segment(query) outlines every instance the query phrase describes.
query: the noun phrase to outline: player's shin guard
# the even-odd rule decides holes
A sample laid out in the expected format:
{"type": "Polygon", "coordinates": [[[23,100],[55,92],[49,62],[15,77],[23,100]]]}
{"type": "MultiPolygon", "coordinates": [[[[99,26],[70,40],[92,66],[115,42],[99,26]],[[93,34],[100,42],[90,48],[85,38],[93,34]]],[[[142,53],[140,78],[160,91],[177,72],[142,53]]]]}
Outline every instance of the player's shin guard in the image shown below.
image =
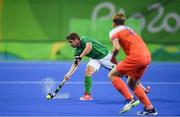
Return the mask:
{"type": "Polygon", "coordinates": [[[85,92],[89,94],[90,94],[92,85],[92,80],[91,76],[85,76],[84,82],[85,92]]]}

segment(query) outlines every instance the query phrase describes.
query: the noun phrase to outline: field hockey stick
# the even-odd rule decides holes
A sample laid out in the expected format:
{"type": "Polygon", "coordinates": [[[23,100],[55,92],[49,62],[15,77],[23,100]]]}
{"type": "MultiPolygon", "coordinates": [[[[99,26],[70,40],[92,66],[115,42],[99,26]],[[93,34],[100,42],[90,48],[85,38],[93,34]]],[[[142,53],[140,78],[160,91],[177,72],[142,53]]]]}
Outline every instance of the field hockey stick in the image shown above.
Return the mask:
{"type": "Polygon", "coordinates": [[[67,74],[65,75],[63,80],[54,92],[55,93],[50,94],[52,93],[50,93],[45,97],[49,100],[55,97],[56,95],[63,86],[67,80],[69,80],[73,73],[74,73],[78,66],[78,64],[73,64],[67,74]]]}

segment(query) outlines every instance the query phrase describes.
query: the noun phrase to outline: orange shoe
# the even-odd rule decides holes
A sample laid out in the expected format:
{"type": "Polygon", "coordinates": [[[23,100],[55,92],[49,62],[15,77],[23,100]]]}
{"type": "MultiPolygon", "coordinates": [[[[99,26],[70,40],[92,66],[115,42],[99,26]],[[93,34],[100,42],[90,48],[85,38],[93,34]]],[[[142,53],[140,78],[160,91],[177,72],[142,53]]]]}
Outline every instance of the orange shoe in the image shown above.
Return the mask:
{"type": "Polygon", "coordinates": [[[82,100],[89,101],[94,99],[90,96],[90,94],[85,92],[83,96],[79,98],[81,99],[79,100],[82,100]]]}

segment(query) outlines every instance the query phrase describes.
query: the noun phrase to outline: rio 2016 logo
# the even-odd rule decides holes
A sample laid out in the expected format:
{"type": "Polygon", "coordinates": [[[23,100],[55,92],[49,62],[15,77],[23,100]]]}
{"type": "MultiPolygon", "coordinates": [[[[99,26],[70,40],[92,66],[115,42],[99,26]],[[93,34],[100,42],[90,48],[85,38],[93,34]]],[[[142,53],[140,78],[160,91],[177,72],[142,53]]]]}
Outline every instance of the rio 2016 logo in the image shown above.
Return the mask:
{"type": "MultiPolygon", "coordinates": [[[[172,33],[176,33],[180,26],[180,17],[177,12],[172,11],[165,14],[164,12],[165,12],[164,8],[160,3],[156,3],[148,6],[147,11],[156,10],[157,13],[155,17],[150,21],[146,22],[146,18],[141,12],[137,12],[135,13],[131,16],[128,18],[140,18],[142,21],[141,25],[142,29],[144,29],[146,24],[147,26],[147,30],[152,33],[156,33],[161,31],[164,30],[167,32],[172,33]],[[175,21],[175,25],[173,26],[169,24],[168,20],[172,19],[175,21]],[[162,18],[163,19],[159,26],[154,25],[162,18]]],[[[109,2],[103,2],[99,4],[93,9],[93,11],[91,17],[91,18],[94,22],[96,19],[110,19],[111,17],[116,11],[115,5],[113,3],[109,2]],[[108,8],[109,12],[108,14],[104,16],[98,17],[100,11],[108,8]]],[[[118,11],[125,12],[125,10],[121,8],[117,10],[118,11]]]]}

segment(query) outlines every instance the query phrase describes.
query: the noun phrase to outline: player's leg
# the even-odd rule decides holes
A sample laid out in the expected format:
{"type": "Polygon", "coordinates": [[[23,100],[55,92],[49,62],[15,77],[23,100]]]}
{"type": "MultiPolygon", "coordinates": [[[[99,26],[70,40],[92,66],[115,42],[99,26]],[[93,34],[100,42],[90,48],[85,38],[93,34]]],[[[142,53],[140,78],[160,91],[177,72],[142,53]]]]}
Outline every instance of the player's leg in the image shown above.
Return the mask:
{"type": "Polygon", "coordinates": [[[101,65],[104,67],[109,69],[110,70],[112,71],[109,73],[109,77],[113,85],[117,91],[121,93],[124,97],[126,101],[125,102],[124,106],[121,110],[120,112],[122,113],[127,111],[131,109],[133,107],[139,104],[139,100],[135,99],[133,95],[131,94],[126,85],[122,80],[122,79],[119,77],[123,75],[116,71],[115,65],[116,66],[115,64],[111,62],[111,58],[112,56],[113,55],[109,54],[107,56],[101,59],[100,60],[101,65]]]}
{"type": "Polygon", "coordinates": [[[112,82],[112,84],[117,91],[122,94],[126,101],[125,102],[124,106],[121,110],[120,112],[122,113],[128,111],[133,107],[139,104],[139,100],[135,99],[134,97],[129,90],[127,86],[123,81],[121,78],[122,74],[119,73],[116,69],[117,68],[115,68],[111,70],[108,75],[109,75],[109,78],[112,82]]]}
{"type": "MultiPolygon", "coordinates": [[[[150,91],[150,86],[143,87],[145,86],[139,81],[138,84],[144,91],[147,95],[150,91]]],[[[127,79],[131,77],[129,76],[125,76],[127,79]]]]}
{"type": "Polygon", "coordinates": [[[111,62],[111,57],[113,56],[109,53],[108,55],[103,58],[99,60],[99,64],[100,62],[102,66],[110,70],[111,70],[108,75],[110,80],[111,80],[112,84],[113,84],[114,88],[122,94],[126,100],[130,100],[133,99],[133,96],[128,89],[126,85],[122,80],[120,77],[123,75],[118,72],[117,71],[115,67],[116,66],[115,64],[111,62]]]}
{"type": "Polygon", "coordinates": [[[144,111],[140,111],[136,114],[141,115],[157,115],[157,112],[153,106],[151,102],[147,96],[147,95],[144,90],[139,84],[139,77],[142,76],[143,72],[144,73],[145,68],[142,68],[140,71],[135,73],[136,75],[135,74],[133,79],[133,77],[129,77],[128,80],[128,84],[129,86],[133,91],[136,96],[144,106],[144,111]]]}
{"type": "Polygon", "coordinates": [[[119,92],[123,95],[126,100],[130,100],[134,97],[133,96],[130,92],[128,88],[121,78],[121,76],[120,78],[121,74],[117,72],[116,68],[115,68],[111,70],[108,75],[110,80],[111,80],[112,83],[115,89],[119,91],[117,92],[119,92]]]}
{"type": "Polygon", "coordinates": [[[80,96],[80,100],[92,100],[93,99],[91,95],[92,81],[92,76],[94,73],[94,71],[95,73],[98,69],[99,71],[100,65],[96,60],[92,59],[91,58],[87,65],[85,73],[84,82],[84,91],[85,89],[84,94],[81,98],[80,96]]]}
{"type": "MultiPolygon", "coordinates": [[[[128,77],[133,69],[131,60],[130,60],[127,58],[125,59],[116,65],[115,70],[116,68],[116,73],[114,74],[118,73],[120,75],[114,75],[117,76],[128,75],[128,77]]],[[[124,107],[120,110],[120,114],[121,113],[125,112],[129,110],[133,107],[134,107],[140,103],[138,99],[136,99],[131,93],[132,97],[131,99],[126,98],[124,99],[127,99],[126,104],[125,102],[124,107]]],[[[121,89],[126,92],[130,92],[129,91],[125,89],[128,89],[127,86],[126,87],[126,88],[121,89]]],[[[122,86],[127,84],[123,84],[119,83],[120,84],[122,85],[118,87],[122,87],[122,86]]]]}
{"type": "MultiPolygon", "coordinates": [[[[111,62],[112,54],[110,53],[108,53],[105,57],[99,60],[99,63],[101,63],[101,65],[109,70],[111,70],[117,65],[111,62]]],[[[150,86],[144,87],[140,81],[139,84],[142,88],[143,88],[146,93],[149,93],[150,91],[150,86]]],[[[125,77],[127,78],[131,76],[126,75],[125,77]]]]}

